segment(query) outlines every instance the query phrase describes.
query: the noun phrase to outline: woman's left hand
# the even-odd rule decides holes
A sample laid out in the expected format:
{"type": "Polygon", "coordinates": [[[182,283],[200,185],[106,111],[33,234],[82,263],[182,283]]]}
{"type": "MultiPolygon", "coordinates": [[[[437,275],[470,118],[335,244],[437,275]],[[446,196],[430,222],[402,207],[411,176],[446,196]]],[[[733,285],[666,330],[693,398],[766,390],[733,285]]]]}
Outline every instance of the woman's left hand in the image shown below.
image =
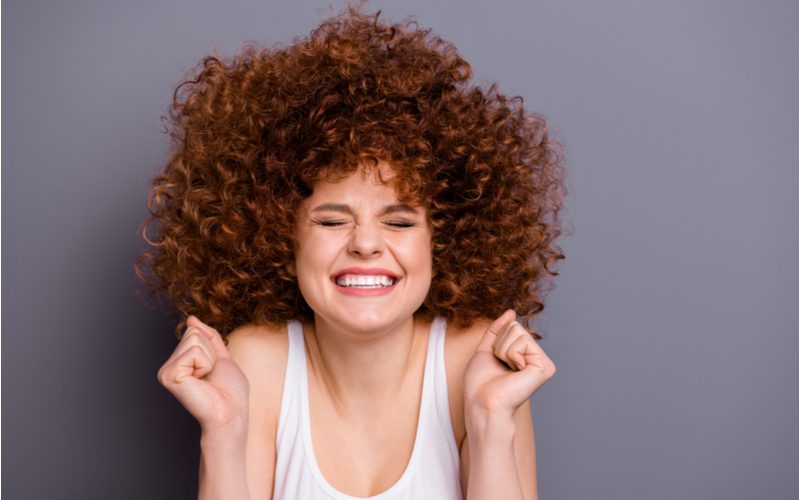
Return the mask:
{"type": "Polygon", "coordinates": [[[555,366],[536,341],[516,320],[516,313],[509,309],[493,322],[488,328],[464,372],[464,384],[465,410],[470,414],[480,414],[504,417],[512,417],[518,408],[525,402],[548,380],[556,373],[555,366]]]}

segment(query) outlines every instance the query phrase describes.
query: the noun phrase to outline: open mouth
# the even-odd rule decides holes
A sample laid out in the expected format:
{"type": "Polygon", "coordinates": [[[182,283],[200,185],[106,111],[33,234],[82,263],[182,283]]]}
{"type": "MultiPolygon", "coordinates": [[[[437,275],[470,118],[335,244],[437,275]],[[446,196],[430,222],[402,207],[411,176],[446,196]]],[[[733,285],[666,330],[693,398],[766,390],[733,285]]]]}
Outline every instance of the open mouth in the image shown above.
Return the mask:
{"type": "Polygon", "coordinates": [[[344,274],[335,277],[334,282],[339,286],[347,288],[362,289],[373,289],[388,288],[395,285],[399,280],[399,278],[386,275],[368,275],[344,274]]]}
{"type": "Polygon", "coordinates": [[[364,296],[387,293],[402,279],[401,276],[387,269],[374,267],[369,268],[355,267],[349,267],[351,268],[341,269],[330,277],[339,290],[349,295],[364,296]]]}

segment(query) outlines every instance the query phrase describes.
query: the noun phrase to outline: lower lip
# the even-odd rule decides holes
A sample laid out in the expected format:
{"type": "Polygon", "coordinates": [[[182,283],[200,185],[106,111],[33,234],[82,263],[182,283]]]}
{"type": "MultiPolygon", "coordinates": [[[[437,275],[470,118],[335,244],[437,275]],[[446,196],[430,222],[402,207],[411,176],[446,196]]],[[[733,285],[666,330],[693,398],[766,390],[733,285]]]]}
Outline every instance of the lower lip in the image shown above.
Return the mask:
{"type": "Polygon", "coordinates": [[[334,282],[334,285],[338,291],[345,295],[357,297],[370,297],[387,295],[394,290],[399,282],[397,279],[392,286],[386,287],[365,288],[351,287],[344,287],[339,285],[334,282]]]}

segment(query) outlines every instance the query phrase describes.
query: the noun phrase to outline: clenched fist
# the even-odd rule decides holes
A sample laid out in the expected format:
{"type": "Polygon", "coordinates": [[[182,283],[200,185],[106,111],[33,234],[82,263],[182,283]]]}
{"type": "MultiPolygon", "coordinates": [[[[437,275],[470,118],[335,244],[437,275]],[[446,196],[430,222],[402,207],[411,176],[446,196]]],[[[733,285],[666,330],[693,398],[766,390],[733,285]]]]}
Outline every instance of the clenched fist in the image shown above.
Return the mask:
{"type": "Polygon", "coordinates": [[[503,415],[509,417],[547,381],[555,374],[556,369],[554,364],[531,335],[516,320],[516,316],[513,310],[508,310],[491,324],[484,335],[465,371],[464,378],[465,402],[467,413],[477,412],[503,415]]]}
{"type": "Polygon", "coordinates": [[[198,421],[204,431],[234,428],[240,430],[246,427],[248,411],[249,386],[245,375],[232,359],[220,334],[194,316],[187,318],[187,328],[180,342],[170,357],[158,371],[158,381],[177,398],[180,402],[198,421]]]}

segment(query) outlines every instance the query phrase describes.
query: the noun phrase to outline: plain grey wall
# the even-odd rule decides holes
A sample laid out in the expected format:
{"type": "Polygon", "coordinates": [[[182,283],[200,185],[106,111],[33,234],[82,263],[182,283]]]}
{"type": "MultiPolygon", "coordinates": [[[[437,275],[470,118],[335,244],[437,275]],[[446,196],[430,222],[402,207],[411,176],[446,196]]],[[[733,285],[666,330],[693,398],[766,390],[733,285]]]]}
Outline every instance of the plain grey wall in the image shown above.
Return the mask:
{"type": "MultiPolygon", "coordinates": [[[[533,397],[541,499],[795,499],[798,481],[797,288],[798,86],[797,1],[650,0],[445,2],[389,0],[372,4],[396,20],[410,14],[456,44],[475,68],[479,82],[497,81],[504,93],[521,95],[530,109],[543,113],[566,146],[570,195],[565,215],[573,233],[561,241],[567,257],[540,324],[548,334],[542,345],[558,365],[558,375],[533,397]]],[[[6,0],[2,22],[2,253],[2,493],[6,499],[188,499],[196,495],[198,426],[156,381],[155,372],[175,346],[169,312],[143,308],[131,268],[149,180],[163,160],[167,146],[159,120],[182,73],[215,47],[228,56],[246,39],[281,43],[308,33],[327,12],[327,1],[40,1],[6,0]]]]}

